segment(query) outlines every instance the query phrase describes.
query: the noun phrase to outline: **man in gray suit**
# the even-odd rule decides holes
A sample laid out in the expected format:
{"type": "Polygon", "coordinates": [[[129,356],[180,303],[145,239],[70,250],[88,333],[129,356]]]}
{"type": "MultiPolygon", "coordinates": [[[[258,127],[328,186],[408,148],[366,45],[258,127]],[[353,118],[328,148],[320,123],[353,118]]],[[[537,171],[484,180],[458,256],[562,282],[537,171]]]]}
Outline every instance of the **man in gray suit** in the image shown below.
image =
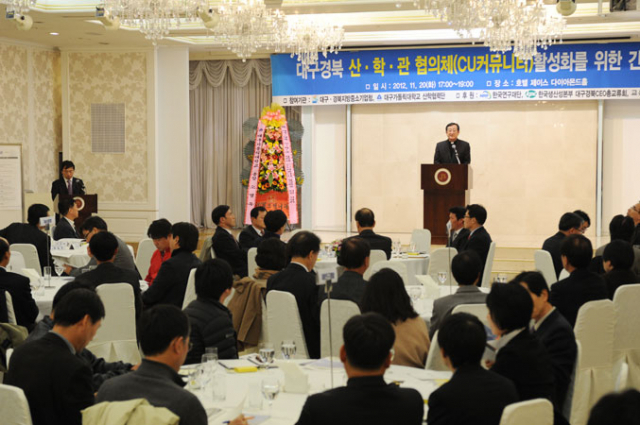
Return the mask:
{"type": "Polygon", "coordinates": [[[463,304],[484,304],[487,296],[476,286],[481,278],[482,263],[478,254],[474,251],[463,251],[455,256],[452,261],[452,273],[459,285],[455,294],[449,295],[435,300],[433,310],[429,332],[431,340],[442,323],[444,319],[450,315],[452,310],[458,305],[463,304]]]}

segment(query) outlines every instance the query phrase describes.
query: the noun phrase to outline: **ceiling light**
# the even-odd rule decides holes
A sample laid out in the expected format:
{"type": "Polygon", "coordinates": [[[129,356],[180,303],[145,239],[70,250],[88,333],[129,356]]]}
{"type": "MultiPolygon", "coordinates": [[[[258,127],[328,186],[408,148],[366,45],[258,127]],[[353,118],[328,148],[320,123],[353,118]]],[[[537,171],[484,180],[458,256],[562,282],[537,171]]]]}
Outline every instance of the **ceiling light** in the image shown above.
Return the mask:
{"type": "Polygon", "coordinates": [[[59,33],[55,32],[51,32],[48,34],[55,36],[59,35],[59,33]]]}

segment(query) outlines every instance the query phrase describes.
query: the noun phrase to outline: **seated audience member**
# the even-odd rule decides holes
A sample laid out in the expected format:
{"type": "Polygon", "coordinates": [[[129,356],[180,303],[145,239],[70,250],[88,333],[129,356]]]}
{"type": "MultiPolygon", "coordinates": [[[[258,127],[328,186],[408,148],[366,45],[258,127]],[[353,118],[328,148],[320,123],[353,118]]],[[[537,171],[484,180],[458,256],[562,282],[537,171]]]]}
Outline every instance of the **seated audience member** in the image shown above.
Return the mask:
{"type": "Polygon", "coordinates": [[[186,363],[200,363],[202,356],[209,347],[216,347],[219,359],[237,359],[236,334],[233,325],[231,313],[223,303],[226,298],[230,295],[233,282],[233,273],[228,263],[219,259],[213,259],[202,264],[197,268],[195,276],[195,287],[197,299],[191,302],[184,310],[189,319],[191,327],[190,338],[192,347],[187,356],[186,363]]]}
{"type": "Polygon", "coordinates": [[[385,318],[375,313],[360,314],[348,320],[343,329],[344,344],[340,350],[340,358],[344,365],[348,378],[347,385],[307,397],[297,425],[326,424],[338,425],[355,424],[382,425],[395,424],[418,425],[422,423],[424,404],[422,397],[416,390],[385,384],[384,373],[389,368],[393,355],[391,351],[394,341],[394,330],[385,318]]]}
{"type": "Polygon", "coordinates": [[[192,223],[180,222],[172,225],[170,241],[171,258],[164,262],[161,266],[153,285],[142,295],[144,305],[148,307],[158,304],[172,304],[182,309],[182,306],[189,276],[191,269],[198,267],[201,263],[199,259],[192,253],[197,247],[199,236],[198,230],[192,223]]]}
{"type": "Polygon", "coordinates": [[[464,207],[454,207],[449,209],[449,223],[451,223],[450,232],[450,236],[446,246],[455,248],[460,252],[463,244],[467,240],[470,233],[468,229],[464,228],[464,216],[466,211],[464,207]]]}
{"type": "Polygon", "coordinates": [[[281,235],[284,233],[287,221],[287,216],[283,211],[279,210],[273,210],[266,213],[264,220],[265,226],[265,230],[264,235],[262,239],[268,239],[272,238],[281,239],[281,235]]]}
{"type": "Polygon", "coordinates": [[[69,238],[72,239],[79,239],[80,237],[76,230],[74,221],[78,216],[78,209],[74,199],[61,199],[58,204],[58,209],[60,216],[60,218],[54,230],[53,239],[56,240],[69,238]]]}
{"type": "Polygon", "coordinates": [[[542,249],[550,253],[553,261],[555,272],[558,277],[563,268],[560,250],[562,243],[567,236],[574,234],[579,234],[583,220],[576,214],[568,212],[562,215],[558,225],[559,232],[545,240],[543,244],[542,249]]]}
{"type": "Polygon", "coordinates": [[[570,276],[554,284],[550,294],[550,301],[567,320],[572,328],[575,324],[579,308],[588,301],[606,299],[608,295],[604,281],[599,275],[591,272],[587,269],[590,263],[593,252],[591,242],[582,235],[572,235],[565,238],[561,246],[561,256],[564,268],[569,272],[570,276]]]}
{"type": "Polygon", "coordinates": [[[285,269],[269,278],[267,282],[267,291],[275,290],[288,292],[294,295],[298,308],[307,346],[308,353],[311,358],[319,358],[320,352],[319,288],[316,284],[316,277],[313,271],[320,249],[320,240],[313,232],[302,231],[295,234],[288,242],[286,254],[291,261],[285,269]]]}
{"type": "Polygon", "coordinates": [[[394,347],[395,355],[392,361],[393,364],[423,368],[426,363],[430,342],[426,323],[413,309],[410,298],[406,290],[401,277],[393,270],[384,268],[373,275],[367,284],[362,298],[361,307],[362,312],[375,312],[381,314],[393,325],[396,336],[394,347]]]}
{"type": "MultiPolygon", "coordinates": [[[[482,276],[484,268],[492,240],[489,234],[484,227],[487,217],[487,210],[481,205],[475,204],[467,206],[464,218],[464,227],[470,231],[468,238],[461,246],[461,251],[465,251],[469,250],[474,251],[478,254],[482,265],[480,276],[482,276]]],[[[477,285],[480,286],[481,282],[477,285]]]]}
{"type": "Polygon", "coordinates": [[[239,235],[239,242],[240,246],[244,251],[248,251],[250,248],[257,247],[264,233],[265,227],[265,216],[268,212],[264,207],[260,206],[252,209],[250,213],[251,225],[246,226],[239,235]]]}
{"type": "Polygon", "coordinates": [[[566,398],[571,376],[573,372],[577,354],[577,347],[573,329],[564,317],[549,302],[549,288],[543,276],[538,272],[523,272],[514,279],[514,283],[519,283],[528,291],[533,303],[532,318],[534,322],[532,332],[540,341],[546,349],[551,361],[555,380],[555,393],[554,404],[559,408],[563,406],[566,398]]]}
{"type": "Polygon", "coordinates": [[[26,327],[29,329],[33,328],[36,317],[37,318],[39,310],[32,296],[30,282],[28,278],[16,273],[10,272],[6,270],[10,260],[11,255],[10,246],[6,239],[0,237],[0,290],[6,290],[11,296],[16,320],[18,325],[26,327]]]}
{"type": "Polygon", "coordinates": [[[212,221],[217,227],[212,238],[212,247],[215,253],[216,258],[219,258],[228,262],[232,268],[235,275],[242,277],[247,276],[247,254],[240,246],[230,230],[236,226],[236,218],[228,205],[220,205],[212,210],[212,221]]]}
{"type": "MultiPolygon", "coordinates": [[[[78,354],[90,365],[92,372],[92,383],[94,391],[97,391],[104,381],[115,376],[118,376],[132,370],[133,365],[119,361],[115,362],[107,362],[102,358],[98,358],[90,351],[86,347],[78,354]]],[[[55,310],[60,301],[70,292],[77,289],[87,289],[95,292],[95,290],[77,281],[72,281],[62,286],[56,293],[53,299],[51,314],[44,317],[41,321],[37,323],[33,331],[30,333],[25,342],[28,342],[42,338],[50,332],[53,328],[53,318],[55,315],[55,310]]]]}
{"type": "Polygon", "coordinates": [[[87,251],[90,257],[94,258],[97,263],[97,267],[90,271],[84,273],[77,277],[76,280],[94,289],[103,284],[126,283],[132,286],[136,312],[136,318],[139,318],[142,311],[142,303],[139,276],[136,272],[118,267],[113,263],[118,250],[118,242],[115,236],[106,230],[93,235],[89,243],[87,251]]]}
{"type": "Polygon", "coordinates": [[[633,206],[629,208],[627,215],[633,219],[635,227],[634,232],[632,236],[631,242],[633,246],[640,245],[640,201],[633,206]]]}
{"type": "Polygon", "coordinates": [[[459,425],[498,425],[505,407],[509,404],[519,401],[517,390],[512,381],[496,373],[484,369],[480,364],[486,345],[486,332],[483,325],[477,317],[466,313],[456,313],[444,319],[438,335],[438,342],[444,362],[453,372],[452,378],[429,396],[428,425],[454,424],[459,425]]]}
{"type": "Polygon", "coordinates": [[[381,250],[385,252],[387,259],[391,259],[392,242],[391,238],[374,233],[374,228],[376,224],[374,212],[368,208],[362,208],[356,212],[355,217],[356,225],[359,236],[368,242],[371,250],[381,250]]]}
{"type": "Polygon", "coordinates": [[[94,404],[94,390],[90,365],[78,355],[94,337],[105,315],[104,307],[98,295],[93,291],[86,289],[77,289],[70,292],[57,304],[51,331],[39,339],[23,344],[16,349],[11,357],[9,368],[3,383],[23,389],[28,402],[34,425],[49,424],[81,425],[82,419],[80,411],[94,404]]]}
{"type": "MultiPolygon", "coordinates": [[[[118,236],[114,235],[118,243],[118,247],[114,263],[118,267],[136,272],[139,278],[140,278],[133,256],[126,243],[119,238],[118,236]]],[[[107,223],[100,216],[91,216],[84,221],[81,227],[82,235],[89,244],[94,234],[108,231],[107,223]]],[[[67,265],[65,271],[70,275],[76,277],[83,273],[85,268],[92,268],[98,264],[95,258],[92,258],[84,267],[78,268],[73,268],[67,265]]]]}
{"type": "Polygon", "coordinates": [[[590,227],[591,223],[589,215],[585,212],[581,210],[577,210],[573,212],[573,213],[580,217],[582,219],[582,223],[579,229],[580,234],[584,234],[589,227],[590,227]]]}
{"type": "MultiPolygon", "coordinates": [[[[632,241],[635,225],[633,220],[630,216],[616,215],[612,219],[609,225],[610,235],[611,241],[618,240],[622,240],[628,242],[632,241]]],[[[590,270],[602,274],[606,273],[602,264],[602,256],[607,245],[606,244],[599,247],[596,251],[595,256],[590,267],[590,270]]],[[[631,270],[635,274],[640,276],[640,245],[632,246],[634,253],[634,263],[631,270]]]]}
{"type": "MultiPolygon", "coordinates": [[[[96,402],[104,402],[125,401],[144,397],[152,406],[167,408],[180,418],[180,424],[208,425],[207,413],[196,395],[183,388],[186,384],[178,373],[189,351],[189,320],[186,314],[177,307],[170,305],[159,305],[145,311],[138,324],[138,339],[144,358],[139,368],[134,372],[108,380],[102,386],[98,392],[96,402]]],[[[247,424],[241,416],[230,423],[234,425],[247,424]]]]}
{"type": "Polygon", "coordinates": [[[452,273],[459,285],[456,293],[436,299],[434,303],[429,332],[431,339],[439,327],[442,322],[458,304],[484,304],[487,296],[476,285],[480,282],[482,265],[479,256],[473,251],[463,251],[455,256],[452,261],[452,273]]]}
{"type": "Polygon", "coordinates": [[[166,219],[163,218],[158,220],[153,221],[149,227],[147,234],[148,237],[151,238],[156,249],[151,257],[150,264],[145,280],[151,285],[156,277],[162,264],[171,257],[170,241],[171,229],[171,223],[166,219]]]}
{"type": "Polygon", "coordinates": [[[592,407],[587,425],[640,425],[640,392],[634,389],[630,389],[620,393],[612,393],[604,396],[592,407]]]}
{"type": "Polygon", "coordinates": [[[340,252],[337,261],[339,265],[345,267],[345,270],[338,280],[333,286],[330,298],[342,300],[350,300],[360,305],[366,285],[363,275],[369,266],[370,256],[370,248],[368,242],[364,239],[360,237],[345,238],[342,242],[340,252]]]}
{"type": "Polygon", "coordinates": [[[0,231],[0,237],[5,237],[10,244],[32,244],[36,248],[40,264],[42,268],[53,265],[53,260],[50,254],[48,246],[48,239],[47,234],[43,232],[39,224],[41,218],[49,216],[49,209],[46,205],[40,204],[33,204],[28,208],[27,224],[21,223],[14,223],[0,231]]]}
{"type": "Polygon", "coordinates": [[[255,260],[257,265],[257,268],[253,277],[259,283],[266,287],[266,281],[273,275],[281,271],[287,266],[286,249],[286,244],[282,244],[278,239],[273,238],[261,241],[258,247],[255,260]]]}
{"type": "Polygon", "coordinates": [[[634,253],[633,248],[628,242],[620,240],[614,240],[606,246],[602,257],[604,269],[606,272],[603,277],[607,288],[608,298],[612,300],[617,288],[622,285],[640,283],[640,277],[635,274],[631,269],[634,262],[634,253]]]}

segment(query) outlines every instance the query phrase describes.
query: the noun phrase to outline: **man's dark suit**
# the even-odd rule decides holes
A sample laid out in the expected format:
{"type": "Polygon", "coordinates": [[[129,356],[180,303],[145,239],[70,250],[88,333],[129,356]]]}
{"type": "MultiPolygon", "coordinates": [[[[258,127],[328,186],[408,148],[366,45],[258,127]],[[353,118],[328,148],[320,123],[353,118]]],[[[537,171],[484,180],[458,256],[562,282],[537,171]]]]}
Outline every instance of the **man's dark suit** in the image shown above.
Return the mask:
{"type": "Polygon", "coordinates": [[[560,408],[563,406],[566,397],[571,375],[573,371],[577,353],[577,347],[573,330],[571,326],[556,308],[544,319],[534,334],[540,341],[546,349],[551,361],[555,380],[555,393],[554,404],[560,408]]]}
{"type": "MultiPolygon", "coordinates": [[[[481,261],[482,267],[480,274],[482,278],[486,261],[492,240],[489,234],[483,226],[470,233],[470,235],[462,245],[460,251],[464,251],[468,250],[475,251],[479,256],[481,261]]],[[[484,282],[480,281],[477,286],[481,286],[484,282]]]]}
{"type": "MultiPolygon", "coordinates": [[[[457,164],[458,162],[453,149],[448,139],[437,144],[434,157],[434,164],[457,164]]],[[[458,139],[454,142],[456,146],[461,164],[470,164],[471,160],[470,150],[470,146],[468,142],[458,139]]]]}
{"type": "Polygon", "coordinates": [[[316,277],[314,272],[307,272],[302,265],[294,263],[290,263],[285,269],[269,278],[267,282],[267,292],[273,290],[288,292],[294,295],[298,308],[302,324],[309,355],[312,358],[319,358],[320,352],[319,288],[316,284],[316,277]]]}
{"type": "Polygon", "coordinates": [[[17,348],[11,357],[9,370],[4,379],[4,384],[12,385],[22,389],[28,401],[34,425],[80,425],[82,420],[80,411],[94,404],[94,390],[92,384],[92,373],[88,363],[80,357],[71,353],[70,349],[61,337],[53,333],[49,333],[40,339],[26,343],[17,348]]]}
{"type": "Polygon", "coordinates": [[[566,278],[556,283],[551,287],[550,298],[550,303],[556,307],[569,323],[574,328],[580,307],[587,302],[596,300],[605,299],[609,296],[603,278],[585,269],[576,269],[566,278]]]}
{"type": "Polygon", "coordinates": [[[196,268],[203,263],[192,253],[182,249],[177,249],[172,252],[171,258],[163,262],[153,284],[142,296],[143,304],[148,307],[158,304],[172,304],[182,309],[188,278],[192,268],[196,268]]]}
{"type": "Polygon", "coordinates": [[[345,271],[338,279],[337,283],[333,285],[331,293],[331,298],[341,300],[349,300],[354,302],[359,305],[361,301],[367,282],[363,279],[363,275],[356,272],[349,271],[345,271]]]}
{"type": "Polygon", "coordinates": [[[373,230],[367,229],[363,230],[359,233],[359,237],[363,238],[369,243],[371,250],[377,249],[385,252],[387,259],[391,259],[392,242],[391,238],[377,234],[373,230]]]}
{"type": "Polygon", "coordinates": [[[340,387],[310,396],[307,399],[298,420],[297,425],[329,424],[334,425],[360,424],[375,425],[388,425],[392,424],[415,425],[421,425],[424,409],[424,402],[419,392],[410,388],[401,388],[395,385],[387,385],[382,376],[373,376],[369,377],[350,378],[345,387],[340,387]]]}
{"type": "Polygon", "coordinates": [[[253,226],[249,225],[243,229],[239,236],[239,242],[240,246],[244,251],[248,251],[250,248],[257,247],[261,240],[261,235],[255,230],[253,226]]]}
{"type": "Polygon", "coordinates": [[[30,244],[34,245],[37,251],[41,267],[44,268],[48,264],[52,266],[53,264],[53,260],[48,249],[48,236],[34,225],[21,223],[14,223],[0,231],[0,236],[6,238],[10,244],[14,244],[18,243],[23,244],[30,244]]]}
{"type": "MultiPolygon", "coordinates": [[[[467,228],[461,228],[456,236],[453,240],[453,242],[450,238],[447,242],[447,247],[457,248],[456,249],[459,253],[462,247],[466,242],[469,236],[470,232],[467,228]]],[[[453,231],[452,234],[453,237],[453,231]]]]}
{"type": "Polygon", "coordinates": [[[0,267],[0,288],[10,293],[16,319],[18,325],[31,328],[34,323],[39,311],[31,293],[30,280],[22,275],[6,271],[4,268],[0,267]]]}
{"type": "Polygon", "coordinates": [[[142,311],[142,302],[140,284],[138,273],[131,270],[125,269],[115,266],[113,262],[107,262],[98,265],[95,269],[84,273],[78,276],[75,280],[89,285],[94,288],[102,284],[119,283],[128,283],[133,287],[133,291],[136,311],[136,318],[139,318],[142,311]]]}
{"type": "MultiPolygon", "coordinates": [[[[52,183],[51,191],[52,199],[55,199],[56,196],[64,194],[65,195],[69,194],[66,182],[64,178],[60,178],[52,183]]],[[[82,180],[74,177],[72,180],[72,195],[85,195],[85,186],[82,180]]]]}
{"type": "Polygon", "coordinates": [[[555,271],[558,277],[563,268],[561,257],[561,245],[566,237],[563,233],[559,231],[554,235],[545,240],[543,244],[542,249],[549,252],[552,258],[555,271]]]}
{"type": "Polygon", "coordinates": [[[66,218],[61,217],[55,228],[53,237],[55,241],[56,240],[68,238],[75,239],[82,239],[76,231],[75,226],[72,226],[66,218]]]}
{"type": "Polygon", "coordinates": [[[614,295],[617,288],[623,285],[628,284],[633,284],[640,283],[640,277],[638,276],[629,269],[625,270],[621,269],[614,269],[609,272],[605,273],[603,277],[607,288],[608,294],[609,299],[613,300],[614,295]]]}
{"type": "Polygon", "coordinates": [[[242,277],[246,277],[248,273],[247,258],[247,254],[240,246],[231,233],[222,227],[217,227],[212,239],[212,247],[217,258],[227,261],[233,270],[233,273],[242,277]]]}
{"type": "Polygon", "coordinates": [[[430,425],[499,425],[504,408],[509,404],[519,401],[518,393],[514,384],[508,379],[498,374],[484,369],[479,365],[463,365],[456,370],[450,380],[435,391],[429,397],[429,408],[426,422],[430,425]]]}

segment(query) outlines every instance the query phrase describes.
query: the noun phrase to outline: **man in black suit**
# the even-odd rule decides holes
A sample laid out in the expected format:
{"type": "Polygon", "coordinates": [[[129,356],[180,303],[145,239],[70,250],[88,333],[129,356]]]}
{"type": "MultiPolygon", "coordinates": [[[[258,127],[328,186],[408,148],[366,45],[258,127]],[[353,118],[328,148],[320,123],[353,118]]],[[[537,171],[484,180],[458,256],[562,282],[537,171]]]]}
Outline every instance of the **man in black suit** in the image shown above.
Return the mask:
{"type": "Polygon", "coordinates": [[[198,230],[192,223],[180,222],[172,225],[170,240],[171,258],[163,262],[152,286],[142,295],[143,303],[147,307],[159,304],[173,304],[181,309],[183,304],[186,289],[189,276],[191,269],[196,268],[202,263],[192,252],[197,248],[199,236],[198,230]]]}
{"type": "Polygon", "coordinates": [[[572,235],[565,238],[561,246],[561,256],[564,267],[571,275],[553,285],[550,295],[550,301],[573,327],[575,324],[580,307],[587,302],[607,298],[608,294],[604,280],[598,275],[587,270],[593,253],[591,242],[582,235],[572,235]]]}
{"type": "Polygon", "coordinates": [[[287,221],[287,217],[285,213],[281,210],[274,210],[267,212],[264,219],[265,227],[265,231],[262,240],[272,238],[281,239],[281,236],[284,232],[287,221]]]}
{"type": "Polygon", "coordinates": [[[21,275],[7,271],[6,268],[10,260],[11,253],[8,241],[0,236],[0,290],[6,290],[11,296],[17,323],[19,325],[32,329],[39,310],[32,296],[29,279],[21,275]]]}
{"type": "Polygon", "coordinates": [[[265,230],[265,216],[268,212],[264,207],[260,206],[252,209],[250,213],[251,221],[251,225],[245,227],[239,235],[239,244],[244,251],[248,251],[250,248],[257,247],[265,230]]]}
{"type": "Polygon", "coordinates": [[[368,242],[364,239],[360,237],[351,237],[343,240],[337,261],[339,265],[345,267],[345,270],[338,280],[333,286],[331,293],[331,298],[335,299],[352,301],[359,305],[361,301],[367,282],[363,279],[363,275],[369,267],[370,257],[370,247],[368,242]]]}
{"type": "Polygon", "coordinates": [[[85,186],[82,180],[74,177],[75,170],[75,166],[73,162],[67,160],[62,162],[62,177],[52,183],[51,192],[52,200],[58,195],[64,194],[73,195],[85,195],[85,186]]]}
{"type": "Polygon", "coordinates": [[[560,408],[564,405],[577,354],[577,346],[573,329],[567,320],[560,314],[558,310],[549,303],[549,289],[546,281],[540,272],[523,272],[513,280],[528,290],[533,302],[532,318],[534,322],[532,332],[544,345],[551,361],[555,380],[555,395],[554,404],[560,408]]]}
{"type": "Polygon", "coordinates": [[[519,400],[515,385],[508,379],[481,367],[480,363],[485,349],[486,337],[484,326],[477,317],[466,313],[458,313],[448,316],[443,322],[438,335],[438,342],[444,362],[454,373],[450,380],[430,395],[427,422],[430,425],[454,424],[459,425],[499,425],[504,407],[519,400]]]}
{"type": "Polygon", "coordinates": [[[388,259],[391,259],[392,242],[391,238],[376,234],[373,230],[376,224],[374,212],[368,208],[362,208],[356,212],[355,217],[356,225],[359,236],[367,241],[370,245],[370,249],[374,250],[375,249],[384,251],[388,259]]]}
{"type": "Polygon", "coordinates": [[[118,250],[118,242],[115,236],[106,230],[95,234],[90,240],[88,248],[88,255],[97,260],[97,267],[90,271],[84,273],[77,277],[76,280],[94,289],[101,284],[120,283],[127,283],[132,286],[136,311],[136,318],[139,318],[142,311],[142,303],[139,277],[136,272],[118,267],[113,263],[118,250]]]}
{"type": "Polygon", "coordinates": [[[73,239],[81,239],[76,230],[74,221],[78,216],[78,209],[74,199],[64,199],[59,201],[58,206],[58,210],[61,216],[55,228],[53,236],[54,240],[64,239],[68,238],[73,239]]]}
{"type": "Polygon", "coordinates": [[[458,139],[460,129],[458,123],[449,123],[446,127],[447,140],[440,142],[436,145],[434,160],[434,164],[470,164],[471,160],[470,149],[469,143],[462,140],[458,139]]]}
{"type": "Polygon", "coordinates": [[[391,351],[395,338],[395,333],[390,323],[383,317],[375,312],[352,317],[343,328],[344,345],[340,348],[340,358],[344,365],[348,380],[347,385],[307,397],[297,425],[327,424],[338,425],[354,424],[383,425],[393,424],[418,425],[422,423],[424,404],[422,397],[416,389],[402,388],[393,384],[389,385],[384,382],[384,374],[391,364],[392,355],[391,351]]]}
{"type": "Polygon", "coordinates": [[[11,358],[9,368],[3,383],[22,388],[28,401],[33,423],[40,425],[56,425],[60,424],[77,425],[82,424],[81,410],[94,404],[94,389],[92,383],[92,372],[88,363],[78,355],[94,337],[105,315],[104,307],[98,295],[89,289],[78,289],[70,292],[60,301],[56,308],[53,330],[41,338],[24,344],[17,348],[11,358]]]}
{"type": "Polygon", "coordinates": [[[212,212],[212,221],[217,227],[212,239],[212,247],[215,253],[216,257],[226,261],[231,265],[235,275],[242,277],[246,277],[248,273],[247,258],[247,254],[240,246],[230,230],[236,226],[236,217],[228,205],[219,205],[212,212]]]}
{"type": "Polygon", "coordinates": [[[560,248],[563,241],[567,236],[574,234],[581,234],[580,229],[582,225],[583,221],[576,213],[568,212],[563,214],[559,222],[558,227],[559,231],[554,235],[545,240],[543,244],[542,249],[550,253],[553,261],[555,271],[557,277],[562,272],[563,266],[561,258],[560,248]]]}
{"type": "Polygon", "coordinates": [[[0,237],[6,238],[10,244],[33,244],[37,251],[40,264],[42,268],[48,265],[53,265],[53,260],[49,251],[49,244],[47,235],[41,229],[39,224],[40,218],[49,216],[49,209],[46,205],[40,204],[34,204],[29,207],[27,218],[28,224],[20,223],[14,223],[0,231],[0,237]]]}
{"type": "Polygon", "coordinates": [[[320,358],[320,349],[319,288],[316,284],[316,277],[313,271],[320,249],[320,239],[313,233],[306,231],[302,231],[295,234],[289,241],[287,245],[286,256],[291,259],[289,265],[283,270],[267,279],[267,291],[275,290],[288,292],[294,295],[298,308],[307,346],[308,353],[311,358],[320,358]]]}
{"type": "Polygon", "coordinates": [[[631,269],[634,263],[635,257],[633,248],[629,242],[621,240],[614,240],[605,247],[602,258],[603,262],[603,267],[606,272],[603,277],[607,288],[609,299],[613,300],[614,295],[617,288],[623,285],[640,283],[640,277],[635,274],[631,269]]]}
{"type": "Polygon", "coordinates": [[[453,207],[449,209],[449,222],[451,223],[450,232],[450,236],[447,242],[447,247],[457,248],[455,249],[460,252],[462,246],[468,238],[470,231],[464,227],[464,217],[466,210],[464,207],[453,207]]]}
{"type": "Polygon", "coordinates": [[[627,215],[633,219],[635,225],[635,229],[631,241],[632,245],[640,245],[640,202],[639,202],[632,206],[628,210],[627,215]]]}
{"type": "Polygon", "coordinates": [[[482,266],[481,275],[482,276],[492,240],[489,234],[484,227],[487,217],[487,210],[481,205],[477,204],[467,205],[464,217],[464,227],[470,232],[468,238],[461,246],[461,251],[470,250],[475,251],[480,258],[482,266]]]}

